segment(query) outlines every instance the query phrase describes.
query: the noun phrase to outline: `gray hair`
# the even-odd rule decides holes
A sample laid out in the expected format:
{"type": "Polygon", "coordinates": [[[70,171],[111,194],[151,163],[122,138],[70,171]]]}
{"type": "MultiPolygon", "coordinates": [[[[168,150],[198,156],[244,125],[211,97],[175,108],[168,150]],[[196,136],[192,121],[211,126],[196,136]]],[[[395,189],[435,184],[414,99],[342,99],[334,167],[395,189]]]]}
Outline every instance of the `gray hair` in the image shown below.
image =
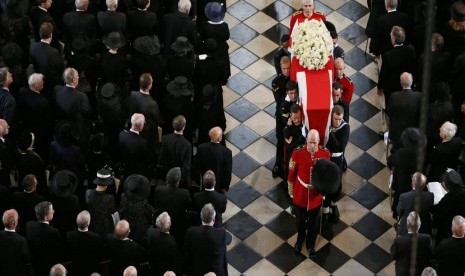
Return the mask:
{"type": "Polygon", "coordinates": [[[43,220],[51,211],[52,205],[52,203],[48,201],[42,201],[35,205],[35,209],[36,217],[39,221],[43,220]]]}
{"type": "Polygon", "coordinates": [[[131,125],[133,126],[137,126],[144,125],[145,123],[145,116],[143,114],[139,113],[134,113],[131,117],[131,125]]]}
{"type": "Polygon", "coordinates": [[[451,229],[453,234],[457,236],[462,237],[464,234],[465,220],[462,216],[458,215],[453,217],[451,229]]]}
{"type": "Polygon", "coordinates": [[[402,88],[405,89],[410,89],[413,83],[413,78],[411,74],[407,72],[403,72],[400,77],[400,83],[402,88]]]}
{"type": "Polygon", "coordinates": [[[7,67],[3,67],[1,68],[0,69],[0,87],[4,86],[5,82],[6,83],[8,76],[9,68],[7,67]]]}
{"type": "Polygon", "coordinates": [[[82,210],[77,216],[76,221],[77,225],[80,230],[83,230],[89,227],[91,219],[90,213],[86,210],[82,210]]]}
{"type": "Polygon", "coordinates": [[[396,0],[385,0],[385,7],[389,9],[396,9],[398,6],[398,1],[396,0]]]}
{"type": "Polygon", "coordinates": [[[394,39],[396,45],[397,44],[403,44],[405,40],[406,34],[405,36],[405,31],[402,27],[398,26],[393,26],[390,34],[393,39],[394,39]]]}
{"type": "Polygon", "coordinates": [[[181,171],[180,167],[174,167],[169,170],[166,176],[166,179],[167,185],[172,186],[174,186],[178,184],[181,179],[181,171]]]}
{"type": "Polygon", "coordinates": [[[79,74],[77,70],[73,68],[69,67],[64,70],[63,77],[65,83],[69,85],[70,83],[79,78],[79,74]]]}
{"type": "Polygon", "coordinates": [[[116,9],[118,5],[118,0],[106,0],[106,5],[108,9],[116,9]]]}
{"type": "Polygon", "coordinates": [[[447,139],[452,139],[455,135],[457,131],[457,125],[448,121],[447,121],[441,126],[442,132],[446,138],[447,139]]]}
{"type": "Polygon", "coordinates": [[[411,211],[413,212],[410,212],[407,218],[407,229],[410,231],[417,233],[421,225],[421,221],[419,216],[417,212],[411,211]]]}
{"type": "Polygon", "coordinates": [[[88,7],[89,1],[90,0],[75,0],[75,5],[76,9],[80,10],[84,10],[87,5],[88,7]]]}
{"type": "Polygon", "coordinates": [[[28,84],[30,89],[35,89],[39,84],[43,83],[44,75],[39,73],[32,73],[28,79],[28,84]]]}
{"type": "Polygon", "coordinates": [[[314,1],[312,0],[302,0],[301,3],[303,5],[306,3],[311,3],[312,6],[314,3],[314,1]]]}
{"type": "Polygon", "coordinates": [[[192,5],[190,0],[179,0],[178,5],[178,11],[182,12],[183,13],[189,13],[192,5]]]}
{"type": "Polygon", "coordinates": [[[166,212],[162,212],[156,219],[156,226],[160,231],[165,233],[169,231],[171,227],[171,219],[168,213],[166,212]]]}
{"type": "Polygon", "coordinates": [[[210,203],[206,204],[205,204],[201,211],[200,215],[201,217],[202,223],[207,224],[212,223],[210,222],[214,221],[216,214],[215,210],[212,204],[210,203]]]}
{"type": "Polygon", "coordinates": [[[215,184],[216,184],[216,180],[214,172],[211,170],[209,170],[205,172],[202,179],[203,185],[204,185],[206,189],[210,189],[214,188],[215,184]]]}

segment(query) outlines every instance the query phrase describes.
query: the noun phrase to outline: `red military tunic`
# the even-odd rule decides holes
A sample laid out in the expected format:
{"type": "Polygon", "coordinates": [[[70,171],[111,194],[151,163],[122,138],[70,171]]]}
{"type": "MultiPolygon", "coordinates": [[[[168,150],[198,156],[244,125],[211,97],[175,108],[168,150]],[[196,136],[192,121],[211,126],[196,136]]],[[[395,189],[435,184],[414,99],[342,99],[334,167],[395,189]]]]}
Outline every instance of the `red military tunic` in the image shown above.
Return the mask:
{"type": "Polygon", "coordinates": [[[353,94],[354,90],[354,85],[352,81],[344,74],[343,73],[343,77],[339,79],[338,79],[336,75],[335,81],[341,84],[342,85],[342,89],[341,98],[348,104],[350,104],[353,94]]]}
{"type": "MultiPolygon", "coordinates": [[[[311,20],[311,19],[323,21],[326,21],[325,15],[322,13],[318,11],[314,11],[311,16],[307,17],[304,14],[302,10],[293,13],[290,20],[290,26],[289,35],[292,35],[292,32],[295,24],[298,23],[302,22],[306,19],[311,20]]],[[[292,42],[288,45],[292,46],[292,42]]]]}
{"type": "Polygon", "coordinates": [[[293,188],[293,202],[298,206],[311,210],[316,208],[322,204],[322,195],[318,193],[312,188],[306,188],[305,186],[311,183],[311,171],[318,159],[330,159],[330,152],[320,146],[317,152],[313,155],[307,150],[307,146],[306,144],[295,149],[291,157],[289,164],[288,182],[294,183],[293,188]]]}

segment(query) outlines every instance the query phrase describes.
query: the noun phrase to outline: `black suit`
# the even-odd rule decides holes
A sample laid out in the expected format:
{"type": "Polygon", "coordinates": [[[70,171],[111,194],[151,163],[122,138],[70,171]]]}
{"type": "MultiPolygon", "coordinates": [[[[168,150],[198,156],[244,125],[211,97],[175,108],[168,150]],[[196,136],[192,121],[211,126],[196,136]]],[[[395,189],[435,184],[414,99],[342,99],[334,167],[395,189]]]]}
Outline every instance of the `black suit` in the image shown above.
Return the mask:
{"type": "Polygon", "coordinates": [[[162,147],[160,157],[160,164],[164,166],[166,170],[168,170],[174,167],[180,167],[182,175],[180,184],[180,187],[185,188],[189,188],[191,185],[191,168],[192,150],[192,146],[190,143],[183,135],[174,133],[170,133],[162,137],[162,147]]]}
{"type": "MultiPolygon", "coordinates": [[[[386,14],[378,18],[375,23],[375,35],[373,36],[372,49],[375,55],[383,54],[392,48],[390,37],[391,30],[393,26],[398,26],[402,27],[405,31],[407,40],[409,38],[409,20],[408,15],[402,12],[397,11],[393,11],[386,14]]],[[[385,60],[383,56],[383,62],[385,60]]]]}
{"type": "MultiPolygon", "coordinates": [[[[431,70],[429,82],[430,92],[429,96],[430,102],[434,102],[436,100],[436,96],[432,91],[437,83],[442,82],[447,82],[450,77],[451,65],[453,61],[450,53],[443,51],[436,50],[431,53],[431,70]]],[[[424,55],[421,55],[418,65],[417,76],[418,76],[417,87],[418,90],[423,91],[422,89],[423,81],[422,83],[423,77],[424,55]]]]}
{"type": "Polygon", "coordinates": [[[436,241],[438,245],[443,239],[450,237],[452,235],[451,228],[451,223],[454,216],[459,215],[463,217],[465,216],[465,204],[464,206],[465,198],[465,191],[454,192],[450,191],[444,196],[436,206],[436,211],[433,216],[434,222],[437,228],[437,234],[436,241]]]}
{"type": "Polygon", "coordinates": [[[30,261],[30,255],[28,245],[26,239],[22,236],[14,232],[4,231],[0,231],[0,270],[3,275],[13,276],[20,275],[24,275],[27,269],[25,268],[30,261]]]}
{"type": "Polygon", "coordinates": [[[188,226],[187,219],[187,211],[190,205],[191,200],[189,194],[188,190],[184,189],[177,188],[169,186],[163,186],[165,187],[160,187],[155,190],[154,200],[154,204],[157,209],[161,212],[167,211],[170,216],[172,222],[172,226],[170,230],[173,236],[176,240],[179,245],[182,246],[184,237],[186,231],[188,226]]]}
{"type": "Polygon", "coordinates": [[[228,275],[227,269],[226,246],[231,241],[227,239],[226,231],[222,228],[215,228],[211,226],[201,225],[203,226],[192,227],[188,229],[185,240],[184,249],[185,272],[189,275],[203,275],[209,272],[213,272],[218,276],[223,276],[228,275]]]}
{"type": "Polygon", "coordinates": [[[44,81],[44,95],[49,99],[54,87],[61,82],[61,77],[63,73],[64,69],[64,63],[61,55],[59,51],[51,46],[51,45],[44,42],[32,42],[30,48],[29,53],[35,72],[43,74],[45,76],[44,81]]]}
{"type": "Polygon", "coordinates": [[[120,158],[123,164],[124,172],[125,177],[135,173],[150,177],[147,160],[147,143],[145,139],[137,133],[130,131],[124,131],[119,134],[119,140],[120,158]]]}
{"type": "Polygon", "coordinates": [[[457,137],[453,137],[450,141],[446,141],[441,143],[434,148],[429,159],[430,169],[428,176],[428,181],[436,181],[441,182],[441,177],[448,167],[456,170],[460,162],[458,159],[462,146],[463,140],[457,137]]]}
{"type": "Polygon", "coordinates": [[[130,11],[127,15],[127,29],[129,38],[132,42],[137,38],[143,36],[152,36],[158,33],[158,20],[156,14],[153,12],[147,11],[138,10],[134,11],[130,11]]]}
{"type": "Polygon", "coordinates": [[[79,37],[87,37],[89,40],[89,45],[95,43],[97,36],[97,22],[95,16],[87,12],[81,11],[74,11],[66,13],[63,17],[63,21],[65,42],[69,48],[74,38],[79,37]]]}
{"type": "Polygon", "coordinates": [[[441,242],[436,248],[436,255],[438,262],[438,267],[437,269],[438,275],[456,276],[460,276],[464,275],[465,271],[465,254],[462,253],[465,251],[465,239],[461,238],[449,237],[441,242]]]}
{"type": "Polygon", "coordinates": [[[387,114],[390,118],[389,137],[392,141],[396,150],[399,146],[401,134],[406,128],[411,127],[418,127],[419,123],[421,104],[421,93],[413,91],[410,89],[404,89],[404,90],[396,92],[392,94],[387,107],[387,114]]]}
{"type": "Polygon", "coordinates": [[[12,203],[11,207],[17,211],[20,217],[17,231],[23,235],[25,234],[26,230],[26,225],[28,221],[35,221],[36,219],[35,211],[34,209],[36,204],[45,200],[45,198],[41,195],[36,192],[29,193],[17,191],[12,196],[12,203]]]}
{"type": "Polygon", "coordinates": [[[106,245],[107,244],[110,253],[111,263],[111,275],[122,275],[125,268],[129,266],[133,266],[140,271],[140,264],[147,261],[147,253],[145,249],[140,245],[136,242],[130,239],[126,239],[124,240],[117,238],[112,234],[105,236],[106,245]]]}
{"type": "Polygon", "coordinates": [[[49,102],[42,94],[34,92],[26,88],[22,88],[19,90],[18,111],[18,120],[22,121],[24,129],[33,132],[35,135],[35,147],[39,155],[47,160],[50,153],[50,147],[52,128],[52,114],[49,102]],[[40,116],[36,115],[40,114],[40,116]]]}
{"type": "Polygon", "coordinates": [[[147,232],[148,239],[148,243],[149,261],[151,269],[151,276],[161,276],[167,271],[174,271],[177,275],[181,275],[180,267],[181,261],[181,255],[177,246],[176,241],[169,233],[165,233],[161,232],[157,229],[150,227],[147,232]]]}
{"type": "Polygon", "coordinates": [[[410,46],[406,46],[397,46],[392,49],[388,51],[384,54],[378,81],[378,89],[383,89],[385,97],[386,103],[386,109],[389,104],[389,99],[391,94],[396,91],[400,91],[402,88],[400,84],[400,75],[404,72],[408,72],[413,74],[416,61],[414,48],[410,46]]]}
{"type": "Polygon", "coordinates": [[[215,189],[220,192],[224,190],[228,191],[231,180],[232,166],[232,154],[231,150],[221,144],[212,142],[210,142],[199,145],[196,157],[196,165],[202,176],[207,170],[211,170],[215,173],[216,179],[216,184],[215,189]]]}
{"type": "Polygon", "coordinates": [[[42,276],[49,275],[50,268],[57,263],[63,260],[63,241],[59,231],[48,224],[36,221],[31,221],[27,223],[26,230],[26,236],[32,256],[32,265],[35,276],[42,276]]]}
{"type": "Polygon", "coordinates": [[[30,14],[30,20],[32,24],[34,33],[35,41],[40,41],[40,36],[39,32],[41,24],[47,22],[51,23],[53,26],[52,42],[52,46],[57,49],[59,49],[59,44],[58,39],[60,38],[58,29],[54,19],[51,14],[47,11],[41,9],[37,6],[33,6],[31,9],[30,14]]]}
{"type": "Polygon", "coordinates": [[[14,122],[15,117],[16,107],[16,101],[15,99],[9,91],[5,89],[0,87],[0,114],[1,118],[7,121],[9,125],[14,125],[15,121],[14,122]]]}
{"type": "Polygon", "coordinates": [[[194,194],[193,199],[193,203],[194,209],[199,215],[201,210],[205,204],[211,203],[215,210],[216,214],[214,227],[219,228],[223,227],[222,214],[226,211],[227,199],[226,195],[220,193],[214,190],[210,191],[205,190],[201,192],[194,194]]]}
{"type": "Polygon", "coordinates": [[[416,262],[416,271],[415,275],[421,275],[423,269],[430,265],[430,260],[432,256],[432,241],[430,236],[426,234],[407,234],[409,235],[397,237],[394,241],[391,247],[391,257],[395,260],[396,274],[398,276],[406,276],[410,275],[409,271],[410,267],[411,249],[414,236],[418,237],[417,257],[416,262]]]}
{"type": "Polygon", "coordinates": [[[71,258],[72,264],[73,262],[72,269],[73,275],[89,275],[94,272],[101,272],[100,269],[99,264],[104,258],[104,244],[102,238],[97,233],[89,231],[83,232],[77,230],[67,232],[66,238],[68,254],[71,258]]]}
{"type": "Polygon", "coordinates": [[[81,146],[85,148],[86,145],[89,138],[90,129],[90,125],[89,120],[91,116],[91,109],[89,101],[87,95],[74,88],[66,86],[57,86],[55,89],[55,103],[57,107],[58,119],[66,120],[70,122],[77,128],[80,138],[81,146]]]}
{"type": "Polygon", "coordinates": [[[130,95],[129,101],[130,109],[130,114],[141,113],[145,116],[146,124],[142,130],[141,134],[146,140],[152,156],[155,156],[158,143],[158,127],[164,124],[159,108],[158,103],[152,98],[150,94],[145,94],[139,91],[132,91],[130,95]]]}
{"type": "Polygon", "coordinates": [[[101,33],[102,36],[105,36],[112,32],[118,32],[122,34],[125,34],[126,30],[126,15],[123,13],[114,11],[110,11],[106,10],[108,11],[101,11],[97,13],[97,18],[101,33]]]}
{"type": "MultiPolygon", "coordinates": [[[[431,218],[434,200],[434,196],[431,192],[425,191],[420,191],[420,209],[419,213],[421,222],[421,226],[418,232],[431,235],[432,223],[432,218],[431,218]]],[[[397,206],[397,210],[398,214],[401,218],[399,227],[398,234],[403,236],[407,234],[406,221],[408,216],[410,212],[415,211],[415,202],[416,190],[411,190],[411,191],[401,194],[399,198],[399,202],[397,206]]]]}
{"type": "Polygon", "coordinates": [[[168,54],[172,52],[170,45],[175,41],[177,37],[182,36],[187,37],[189,41],[194,47],[195,50],[198,45],[198,37],[196,25],[191,19],[188,14],[183,13],[178,11],[174,11],[173,13],[166,14],[163,19],[164,27],[164,40],[165,50],[168,54]]]}

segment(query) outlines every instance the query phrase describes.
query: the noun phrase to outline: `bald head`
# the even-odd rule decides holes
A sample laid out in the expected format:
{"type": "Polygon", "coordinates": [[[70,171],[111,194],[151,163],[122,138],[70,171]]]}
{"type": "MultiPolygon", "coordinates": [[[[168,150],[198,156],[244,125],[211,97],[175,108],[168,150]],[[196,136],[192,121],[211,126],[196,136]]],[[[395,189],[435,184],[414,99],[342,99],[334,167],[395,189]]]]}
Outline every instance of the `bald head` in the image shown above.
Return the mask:
{"type": "Polygon", "coordinates": [[[67,272],[66,268],[61,264],[55,264],[50,270],[50,276],[66,276],[67,272]]]}
{"type": "Polygon", "coordinates": [[[78,229],[83,231],[87,230],[90,224],[91,217],[89,212],[85,210],[83,211],[81,211],[77,216],[76,222],[78,227],[78,229]]]}
{"type": "Polygon", "coordinates": [[[18,212],[14,209],[8,209],[10,210],[6,210],[3,214],[2,221],[5,228],[9,230],[15,230],[16,227],[18,222],[19,217],[18,212]]]}
{"type": "Polygon", "coordinates": [[[125,220],[120,220],[115,227],[114,233],[117,238],[124,239],[128,237],[130,232],[130,230],[129,223],[125,220]]]}
{"type": "Polygon", "coordinates": [[[422,189],[425,187],[427,179],[426,176],[419,172],[415,172],[412,177],[412,186],[413,188],[421,190],[422,189]]]}
{"type": "Polygon", "coordinates": [[[7,135],[8,134],[8,130],[9,126],[7,122],[7,121],[3,120],[5,119],[0,119],[0,137],[3,137],[7,135]]]}
{"type": "Polygon", "coordinates": [[[123,275],[124,276],[137,276],[137,269],[133,266],[129,266],[124,270],[123,275]]]}
{"type": "Polygon", "coordinates": [[[219,127],[215,127],[209,130],[209,136],[212,142],[221,142],[223,133],[222,129],[219,127]]]}
{"type": "Polygon", "coordinates": [[[411,74],[407,72],[405,72],[401,74],[400,78],[400,82],[403,89],[410,89],[412,85],[413,81],[413,78],[411,74]]]}

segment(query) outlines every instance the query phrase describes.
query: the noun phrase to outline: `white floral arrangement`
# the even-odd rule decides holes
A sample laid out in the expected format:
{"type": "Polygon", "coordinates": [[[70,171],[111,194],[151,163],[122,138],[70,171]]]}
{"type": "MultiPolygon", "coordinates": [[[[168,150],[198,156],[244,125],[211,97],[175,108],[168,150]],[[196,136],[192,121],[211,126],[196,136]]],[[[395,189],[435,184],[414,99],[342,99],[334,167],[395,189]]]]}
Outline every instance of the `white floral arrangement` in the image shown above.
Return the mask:
{"type": "Polygon", "coordinates": [[[292,45],[293,53],[299,61],[300,65],[311,70],[319,70],[324,68],[333,52],[333,43],[330,34],[325,25],[322,21],[304,19],[306,20],[296,25],[297,29],[293,30],[292,45]]]}

